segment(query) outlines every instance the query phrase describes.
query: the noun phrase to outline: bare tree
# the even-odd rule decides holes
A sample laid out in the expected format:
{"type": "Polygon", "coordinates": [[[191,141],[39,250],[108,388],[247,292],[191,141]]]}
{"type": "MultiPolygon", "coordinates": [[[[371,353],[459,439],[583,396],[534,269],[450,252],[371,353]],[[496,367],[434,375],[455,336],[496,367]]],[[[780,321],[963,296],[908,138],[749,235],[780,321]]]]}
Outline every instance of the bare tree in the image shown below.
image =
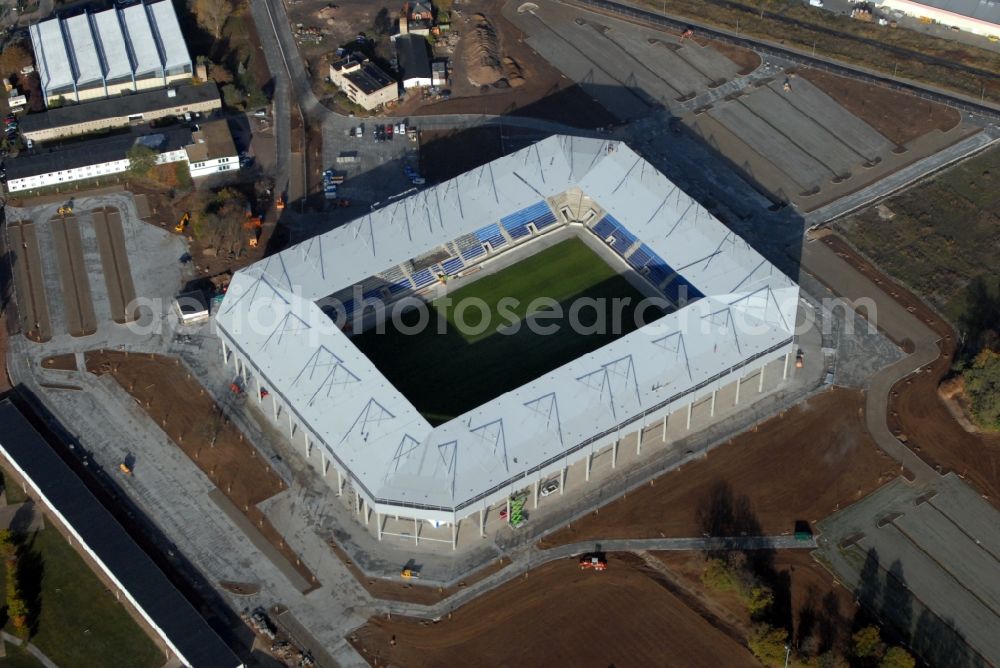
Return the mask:
{"type": "Polygon", "coordinates": [[[221,37],[222,31],[229,16],[232,12],[232,7],[229,0],[195,0],[194,12],[200,25],[210,31],[213,36],[217,39],[221,37]]]}

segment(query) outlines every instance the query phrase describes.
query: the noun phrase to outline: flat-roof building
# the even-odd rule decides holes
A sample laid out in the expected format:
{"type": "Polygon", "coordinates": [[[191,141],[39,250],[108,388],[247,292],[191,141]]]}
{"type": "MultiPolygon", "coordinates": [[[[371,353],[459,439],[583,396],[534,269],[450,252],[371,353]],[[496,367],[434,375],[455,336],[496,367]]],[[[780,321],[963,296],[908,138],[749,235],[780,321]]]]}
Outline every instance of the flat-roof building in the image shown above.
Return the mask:
{"type": "Polygon", "coordinates": [[[175,88],[148,90],[92,102],[85,105],[69,105],[25,116],[19,123],[23,136],[37,142],[49,141],[114,128],[144,123],[166,117],[181,116],[187,112],[208,114],[222,107],[217,87],[212,82],[199,85],[182,85],[175,88]]]}
{"type": "Polygon", "coordinates": [[[1000,3],[990,0],[878,0],[878,6],[883,9],[898,11],[908,15],[926,19],[950,27],[976,34],[987,36],[1000,36],[1000,3]]]}
{"type": "Polygon", "coordinates": [[[362,56],[353,53],[331,63],[329,75],[332,83],[345,93],[350,100],[369,111],[398,99],[398,85],[394,78],[387,74],[376,65],[362,56]]]}
{"type": "Polygon", "coordinates": [[[432,85],[431,62],[427,40],[422,36],[414,34],[398,35],[395,40],[395,44],[403,88],[407,89],[415,87],[428,87],[432,85]]]}
{"type": "Polygon", "coordinates": [[[8,161],[6,191],[12,193],[120,174],[129,168],[128,151],[137,143],[145,145],[158,153],[156,164],[187,162],[192,177],[202,177],[239,168],[239,159],[226,120],[206,121],[196,132],[183,125],[166,126],[162,128],[134,127],[128,133],[33,150],[8,161]]]}
{"type": "Polygon", "coordinates": [[[192,62],[171,0],[161,0],[150,4],[141,3],[122,8],[92,13],[88,12],[67,18],[53,18],[31,26],[29,30],[46,106],[60,99],[77,102],[113,96],[124,92],[166,86],[173,82],[190,79],[193,71],[192,62]]]}

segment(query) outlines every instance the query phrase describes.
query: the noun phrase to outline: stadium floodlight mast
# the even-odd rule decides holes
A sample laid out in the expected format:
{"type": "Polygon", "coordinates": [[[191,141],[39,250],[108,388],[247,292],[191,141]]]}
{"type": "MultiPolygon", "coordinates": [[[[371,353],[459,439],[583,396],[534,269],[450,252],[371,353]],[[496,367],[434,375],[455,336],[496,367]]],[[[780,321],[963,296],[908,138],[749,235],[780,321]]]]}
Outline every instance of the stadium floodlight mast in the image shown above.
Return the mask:
{"type": "MultiPolygon", "coordinates": [[[[227,365],[234,360],[285,416],[290,434],[303,434],[308,445],[301,452],[324,478],[333,467],[339,492],[345,483],[363,500],[364,508],[375,512],[378,535],[403,535],[405,529],[382,529],[385,517],[415,522],[411,540],[420,542],[420,521],[451,525],[502,503],[541,480],[559,478],[562,492],[568,466],[583,462],[589,475],[593,456],[619,448],[622,439],[662,423],[665,441],[668,415],[693,408],[767,366],[794,356],[799,287],[660,172],[620,141],[555,135],[447,181],[392,202],[353,221],[277,253],[237,272],[214,318],[227,365]],[[527,263],[561,239],[577,238],[647,294],[657,295],[671,305],[662,316],[587,352],[434,425],[361,349],[355,339],[404,298],[427,303],[456,284],[472,286],[498,264],[527,263]],[[336,304],[348,315],[361,309],[360,327],[338,326],[327,314],[336,304]],[[361,304],[354,301],[354,285],[361,286],[361,304]],[[381,316],[368,300],[384,305],[381,316]]],[[[643,457],[657,445],[653,430],[640,444],[643,457]]],[[[700,409],[693,426],[718,418],[700,409]]],[[[771,386],[781,382],[781,373],[766,375],[771,386]]],[[[762,372],[754,389],[765,392],[762,372]]],[[[693,425],[683,417],[674,428],[693,425]]]]}

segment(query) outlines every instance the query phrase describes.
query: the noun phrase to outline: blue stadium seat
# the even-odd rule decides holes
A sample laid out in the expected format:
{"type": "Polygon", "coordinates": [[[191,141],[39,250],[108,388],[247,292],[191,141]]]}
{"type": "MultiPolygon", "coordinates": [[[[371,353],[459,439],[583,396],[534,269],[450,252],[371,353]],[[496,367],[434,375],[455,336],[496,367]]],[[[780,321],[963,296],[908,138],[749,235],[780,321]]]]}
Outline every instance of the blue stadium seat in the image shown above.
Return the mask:
{"type": "Polygon", "coordinates": [[[434,282],[435,281],[435,277],[427,267],[412,274],[412,280],[415,288],[419,289],[434,282]]]}
{"type": "Polygon", "coordinates": [[[395,295],[410,289],[411,287],[410,281],[408,280],[391,284],[389,287],[389,292],[391,295],[395,295]]]}
{"type": "Polygon", "coordinates": [[[533,224],[539,230],[556,222],[556,218],[546,202],[542,201],[501,219],[500,223],[514,240],[530,234],[529,224],[533,224]]]}
{"type": "Polygon", "coordinates": [[[485,254],[486,252],[479,238],[476,234],[468,234],[460,237],[454,242],[462,258],[468,261],[485,254]]]}
{"type": "Polygon", "coordinates": [[[476,235],[479,240],[484,243],[489,243],[492,248],[496,249],[506,244],[507,240],[502,234],[500,230],[499,224],[494,223],[476,231],[476,235]]]}
{"type": "Polygon", "coordinates": [[[455,257],[444,261],[441,265],[445,273],[449,275],[456,274],[464,268],[464,265],[461,258],[455,257]]]}

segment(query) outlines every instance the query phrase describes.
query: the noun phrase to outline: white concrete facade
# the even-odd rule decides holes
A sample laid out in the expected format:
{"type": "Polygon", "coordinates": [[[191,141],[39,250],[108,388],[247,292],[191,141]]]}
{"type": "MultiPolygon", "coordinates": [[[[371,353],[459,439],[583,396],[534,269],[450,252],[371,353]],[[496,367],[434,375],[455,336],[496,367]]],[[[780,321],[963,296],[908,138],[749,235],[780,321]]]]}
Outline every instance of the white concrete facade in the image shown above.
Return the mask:
{"type": "Polygon", "coordinates": [[[714,407],[719,390],[765,366],[793,354],[798,286],[622,143],[556,136],[388,206],[237,272],[215,319],[225,361],[267,394],[262,407],[342,495],[345,486],[355,493],[356,512],[454,525],[526,487],[613,447],[624,437],[662,423],[672,413],[690,414],[697,403],[714,407]],[[422,253],[463,250],[476,257],[466,267],[495,256],[493,248],[575,224],[607,245],[678,310],[444,424],[432,427],[316,305],[342,288],[391,273],[421,289],[413,274],[392,272],[422,253]],[[693,303],[674,300],[678,287],[694,292],[693,303]]]}
{"type": "Polygon", "coordinates": [[[984,36],[1000,36],[1000,4],[992,1],[971,3],[967,0],[940,0],[934,3],[920,2],[913,0],[879,0],[878,6],[884,10],[899,11],[906,15],[928,20],[941,25],[984,36]]]}
{"type": "MultiPolygon", "coordinates": [[[[69,183],[82,180],[123,173],[128,169],[130,161],[126,158],[61,170],[55,170],[27,177],[9,180],[6,186],[7,192],[16,192],[69,183]]],[[[161,153],[156,159],[157,164],[164,164],[188,160],[184,149],[161,153]]]]}

